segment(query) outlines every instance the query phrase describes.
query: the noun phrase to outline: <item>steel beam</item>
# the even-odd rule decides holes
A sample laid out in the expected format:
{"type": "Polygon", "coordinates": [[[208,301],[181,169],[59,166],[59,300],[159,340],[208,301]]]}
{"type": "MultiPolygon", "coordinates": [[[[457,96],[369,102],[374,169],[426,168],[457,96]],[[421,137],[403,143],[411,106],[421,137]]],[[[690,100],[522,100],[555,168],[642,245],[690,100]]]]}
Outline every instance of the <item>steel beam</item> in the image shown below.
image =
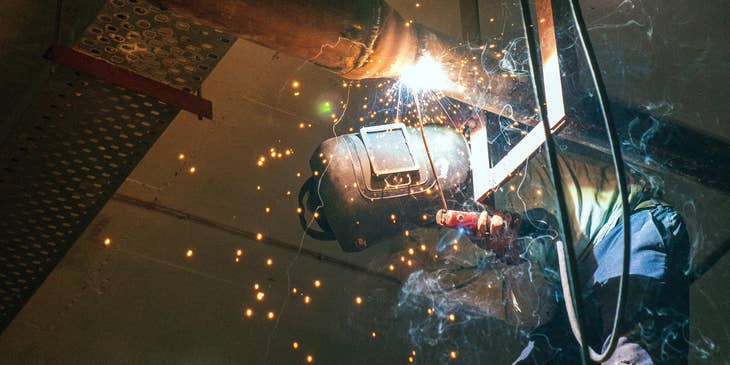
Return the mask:
{"type": "Polygon", "coordinates": [[[114,65],[103,60],[92,57],[73,49],[61,46],[52,46],[49,51],[49,57],[54,62],[111,84],[123,87],[128,90],[143,94],[154,98],[167,104],[190,112],[209,119],[213,119],[212,105],[211,101],[199,97],[120,67],[114,65]]]}

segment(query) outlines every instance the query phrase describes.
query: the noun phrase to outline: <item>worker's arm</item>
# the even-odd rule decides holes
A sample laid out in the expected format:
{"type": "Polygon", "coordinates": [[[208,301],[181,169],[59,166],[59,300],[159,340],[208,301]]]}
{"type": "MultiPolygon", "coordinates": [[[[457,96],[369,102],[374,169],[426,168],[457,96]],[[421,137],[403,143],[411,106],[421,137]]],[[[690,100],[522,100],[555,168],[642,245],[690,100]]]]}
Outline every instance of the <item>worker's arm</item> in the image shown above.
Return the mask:
{"type": "MultiPolygon", "coordinates": [[[[548,235],[526,239],[517,239],[522,217],[514,213],[502,212],[468,212],[449,210],[441,210],[436,215],[437,223],[442,226],[462,230],[480,247],[493,251],[500,258],[500,262],[490,262],[488,269],[476,269],[481,278],[473,284],[453,286],[444,283],[443,287],[454,288],[450,295],[438,297],[440,301],[456,301],[461,304],[523,329],[531,330],[549,321],[557,307],[554,298],[558,280],[552,274],[556,270],[544,270],[545,257],[538,250],[548,243],[544,240],[550,240],[548,235]],[[526,252],[519,242],[530,242],[530,252],[526,252]]],[[[474,278],[474,273],[460,271],[450,276],[444,275],[444,271],[438,271],[436,282],[446,277],[455,278],[459,274],[474,278]]],[[[406,284],[429,282],[426,278],[430,273],[421,272],[406,284]]],[[[432,286],[427,292],[432,293],[432,286]]]]}

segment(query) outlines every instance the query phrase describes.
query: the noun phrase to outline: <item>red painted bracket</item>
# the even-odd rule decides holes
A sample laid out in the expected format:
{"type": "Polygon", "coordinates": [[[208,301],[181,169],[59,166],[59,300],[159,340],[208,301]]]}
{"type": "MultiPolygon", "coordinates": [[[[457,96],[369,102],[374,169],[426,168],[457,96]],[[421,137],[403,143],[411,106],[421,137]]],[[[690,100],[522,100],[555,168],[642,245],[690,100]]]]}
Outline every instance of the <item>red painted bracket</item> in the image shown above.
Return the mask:
{"type": "Polygon", "coordinates": [[[52,46],[48,54],[50,59],[56,63],[115,85],[123,87],[129,90],[155,98],[165,103],[209,119],[213,119],[212,102],[194,95],[146,77],[96,58],[87,55],[70,48],[59,46],[52,46]]]}

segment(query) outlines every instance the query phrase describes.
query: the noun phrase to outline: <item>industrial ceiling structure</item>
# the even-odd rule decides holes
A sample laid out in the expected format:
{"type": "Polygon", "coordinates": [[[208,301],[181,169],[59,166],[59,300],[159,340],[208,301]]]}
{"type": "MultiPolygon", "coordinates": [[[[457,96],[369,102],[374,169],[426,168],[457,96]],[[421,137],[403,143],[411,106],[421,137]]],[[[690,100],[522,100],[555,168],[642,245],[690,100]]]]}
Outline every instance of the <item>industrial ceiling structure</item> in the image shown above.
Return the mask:
{"type": "MultiPolygon", "coordinates": [[[[309,156],[322,140],[360,128],[363,120],[381,118],[374,109],[385,79],[352,80],[291,55],[262,46],[211,21],[181,11],[165,10],[142,0],[76,0],[29,2],[10,0],[0,5],[0,64],[5,70],[0,83],[1,146],[0,273],[0,351],[3,364],[118,364],[141,363],[184,364],[397,363],[509,363],[521,347],[520,332],[496,321],[465,313],[433,313],[428,303],[402,303],[401,285],[415,269],[436,266],[438,230],[417,230],[359,253],[343,253],[336,243],[315,241],[301,232],[296,195],[309,174],[309,156]]],[[[598,50],[607,67],[608,92],[626,115],[637,113],[621,128],[635,143],[626,146],[630,156],[662,177],[671,199],[688,219],[698,277],[693,285],[689,335],[693,344],[690,363],[725,364],[730,353],[730,324],[724,314],[730,307],[727,216],[730,209],[728,170],[730,131],[723,119],[728,113],[726,78],[728,59],[725,8],[720,0],[698,7],[685,0],[670,9],[658,1],[592,2],[585,7],[598,50]]],[[[516,11],[509,2],[403,1],[387,1],[409,23],[423,24],[446,38],[462,39],[476,28],[485,42],[504,47],[519,28],[511,23],[516,11]]],[[[459,259],[478,256],[478,249],[462,237],[459,259]]],[[[566,138],[592,143],[594,136],[584,131],[566,138]]]]}

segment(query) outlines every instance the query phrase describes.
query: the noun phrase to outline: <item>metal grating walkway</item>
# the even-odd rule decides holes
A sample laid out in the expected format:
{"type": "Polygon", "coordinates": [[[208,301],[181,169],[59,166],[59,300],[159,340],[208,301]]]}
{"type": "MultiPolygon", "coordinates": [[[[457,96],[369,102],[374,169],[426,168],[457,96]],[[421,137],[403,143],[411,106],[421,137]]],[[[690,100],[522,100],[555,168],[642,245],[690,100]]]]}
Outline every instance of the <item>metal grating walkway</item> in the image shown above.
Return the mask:
{"type": "MultiPolygon", "coordinates": [[[[6,327],[125,179],[180,110],[154,99],[98,80],[64,67],[56,67],[42,93],[38,95],[23,117],[24,122],[0,145],[0,292],[0,331],[6,327]]],[[[235,37],[151,6],[139,0],[110,0],[82,36],[74,49],[182,90],[192,92],[199,90],[201,84],[232,44],[235,37]]]]}

